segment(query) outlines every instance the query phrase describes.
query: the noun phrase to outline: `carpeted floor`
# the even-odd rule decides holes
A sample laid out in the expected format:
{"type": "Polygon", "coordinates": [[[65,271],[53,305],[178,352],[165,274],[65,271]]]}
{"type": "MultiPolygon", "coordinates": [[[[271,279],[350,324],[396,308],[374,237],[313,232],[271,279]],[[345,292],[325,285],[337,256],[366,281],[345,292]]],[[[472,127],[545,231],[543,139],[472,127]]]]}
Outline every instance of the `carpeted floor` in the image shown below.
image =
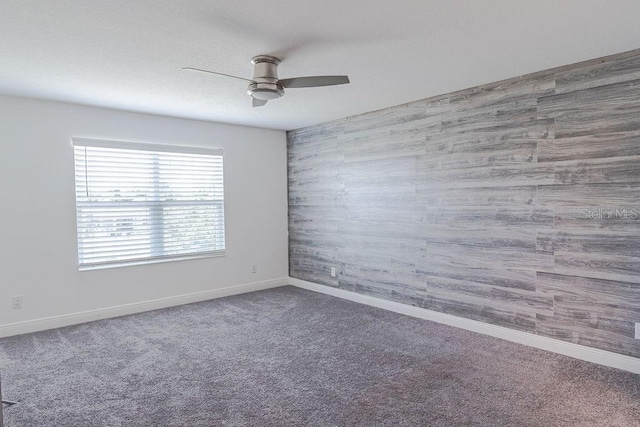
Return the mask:
{"type": "Polygon", "coordinates": [[[640,377],[504,341],[295,288],[286,287],[0,340],[0,365],[4,396],[21,403],[5,409],[6,427],[73,426],[373,426],[640,426],[640,377]]]}

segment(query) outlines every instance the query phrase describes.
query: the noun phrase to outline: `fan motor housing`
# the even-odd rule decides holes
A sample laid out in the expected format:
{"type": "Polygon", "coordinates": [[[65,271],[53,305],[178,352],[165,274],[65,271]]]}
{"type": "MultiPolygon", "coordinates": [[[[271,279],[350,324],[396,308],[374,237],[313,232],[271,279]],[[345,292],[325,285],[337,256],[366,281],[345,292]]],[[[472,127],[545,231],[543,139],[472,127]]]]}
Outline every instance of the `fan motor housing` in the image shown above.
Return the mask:
{"type": "Polygon", "coordinates": [[[254,57],[251,62],[254,66],[254,72],[253,83],[250,84],[247,89],[248,94],[257,99],[264,100],[270,100],[278,98],[284,95],[284,87],[278,83],[277,67],[280,62],[278,58],[266,55],[260,55],[254,57]]]}

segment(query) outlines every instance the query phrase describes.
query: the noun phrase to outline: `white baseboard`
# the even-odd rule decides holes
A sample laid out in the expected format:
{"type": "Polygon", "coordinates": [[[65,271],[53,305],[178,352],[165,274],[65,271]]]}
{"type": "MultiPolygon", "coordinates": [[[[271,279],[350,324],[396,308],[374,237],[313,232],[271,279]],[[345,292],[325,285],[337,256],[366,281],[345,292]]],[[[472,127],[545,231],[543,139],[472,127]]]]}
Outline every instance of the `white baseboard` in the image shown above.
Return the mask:
{"type": "Polygon", "coordinates": [[[143,312],[218,298],[289,285],[289,278],[282,278],[272,280],[256,282],[193,293],[122,305],[56,316],[0,325],[0,337],[5,337],[68,326],[98,320],[143,312]]]}
{"type": "Polygon", "coordinates": [[[483,334],[532,347],[549,351],[586,361],[631,372],[640,375],[640,359],[603,350],[507,328],[425,309],[323,285],[297,279],[290,277],[290,284],[297,287],[376,307],[406,315],[436,322],[483,334]]]}

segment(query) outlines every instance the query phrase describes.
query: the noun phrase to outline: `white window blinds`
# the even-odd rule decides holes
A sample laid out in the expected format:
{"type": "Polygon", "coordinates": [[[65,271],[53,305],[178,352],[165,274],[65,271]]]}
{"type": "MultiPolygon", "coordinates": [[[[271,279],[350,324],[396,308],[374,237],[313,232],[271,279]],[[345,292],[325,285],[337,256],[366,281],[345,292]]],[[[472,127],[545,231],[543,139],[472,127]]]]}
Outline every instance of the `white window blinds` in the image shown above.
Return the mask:
{"type": "Polygon", "coordinates": [[[217,150],[80,139],[74,139],[78,254],[80,269],[187,257],[217,255],[225,252],[223,167],[222,150],[217,150]]]}

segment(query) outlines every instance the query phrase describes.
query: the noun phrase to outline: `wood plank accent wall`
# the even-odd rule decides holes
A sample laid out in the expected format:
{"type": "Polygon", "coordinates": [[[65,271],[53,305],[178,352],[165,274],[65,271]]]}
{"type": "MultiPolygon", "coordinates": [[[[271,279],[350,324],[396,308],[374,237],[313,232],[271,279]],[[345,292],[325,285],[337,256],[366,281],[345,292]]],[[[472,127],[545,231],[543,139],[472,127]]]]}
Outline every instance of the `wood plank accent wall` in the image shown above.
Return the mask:
{"type": "Polygon", "coordinates": [[[640,340],[634,338],[634,322],[640,322],[640,54],[638,50],[415,102],[315,126],[288,132],[290,276],[485,322],[625,354],[640,357],[640,340]],[[332,266],[337,270],[337,278],[329,276],[332,266]]]}

